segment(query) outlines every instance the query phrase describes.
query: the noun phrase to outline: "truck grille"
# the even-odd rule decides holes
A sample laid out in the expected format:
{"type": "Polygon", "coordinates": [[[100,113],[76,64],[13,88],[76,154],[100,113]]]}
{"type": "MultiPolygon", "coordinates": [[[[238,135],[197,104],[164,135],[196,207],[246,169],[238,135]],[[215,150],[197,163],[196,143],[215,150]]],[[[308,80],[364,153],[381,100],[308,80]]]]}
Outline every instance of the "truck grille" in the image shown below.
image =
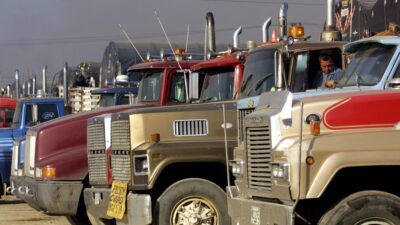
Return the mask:
{"type": "Polygon", "coordinates": [[[130,150],[114,150],[113,148],[111,156],[111,167],[113,176],[113,180],[123,181],[129,183],[130,183],[131,179],[131,163],[130,150]]]}
{"type": "Polygon", "coordinates": [[[208,135],[208,121],[205,119],[196,119],[192,120],[177,120],[173,122],[173,127],[174,135],[177,136],[203,136],[208,135]]]}
{"type": "Polygon", "coordinates": [[[112,149],[119,150],[130,150],[130,135],[129,124],[129,120],[115,120],[117,121],[112,121],[112,126],[111,139],[112,149]]]}
{"type": "Polygon", "coordinates": [[[249,188],[254,189],[266,191],[271,191],[271,167],[270,163],[272,159],[271,158],[271,151],[270,128],[267,126],[263,127],[255,127],[247,128],[246,137],[247,158],[248,168],[248,178],[249,188]]]}
{"type": "Polygon", "coordinates": [[[90,184],[107,184],[107,163],[105,151],[106,146],[105,145],[104,123],[97,123],[88,125],[87,132],[87,140],[88,160],[89,176],[89,180],[90,184]]]}
{"type": "Polygon", "coordinates": [[[244,120],[245,116],[254,112],[255,108],[247,108],[245,109],[240,109],[238,114],[238,118],[239,124],[238,123],[239,129],[239,141],[241,142],[243,141],[244,131],[243,133],[244,124],[244,120]]]}

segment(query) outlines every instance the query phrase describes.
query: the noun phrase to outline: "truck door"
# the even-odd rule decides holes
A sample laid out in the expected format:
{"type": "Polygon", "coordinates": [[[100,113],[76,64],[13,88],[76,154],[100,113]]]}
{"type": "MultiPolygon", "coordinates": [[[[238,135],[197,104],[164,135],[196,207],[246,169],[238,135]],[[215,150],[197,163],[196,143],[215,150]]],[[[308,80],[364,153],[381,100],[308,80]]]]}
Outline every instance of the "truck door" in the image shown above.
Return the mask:
{"type": "Polygon", "coordinates": [[[305,90],[310,88],[310,77],[308,76],[309,72],[309,67],[308,69],[309,61],[309,51],[295,51],[292,56],[290,65],[289,84],[289,89],[293,92],[300,92],[305,91],[305,90]]]}

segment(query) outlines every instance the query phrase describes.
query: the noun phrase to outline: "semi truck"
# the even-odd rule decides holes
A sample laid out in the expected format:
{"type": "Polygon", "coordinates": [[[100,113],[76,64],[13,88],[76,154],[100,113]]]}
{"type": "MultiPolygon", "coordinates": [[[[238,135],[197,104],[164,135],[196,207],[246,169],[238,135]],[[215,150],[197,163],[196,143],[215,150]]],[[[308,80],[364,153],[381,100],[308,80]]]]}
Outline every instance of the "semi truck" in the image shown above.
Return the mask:
{"type": "Polygon", "coordinates": [[[400,37],[392,30],[373,37],[360,40],[345,45],[345,54],[351,57],[350,63],[343,72],[334,89],[327,91],[322,95],[314,91],[299,94],[283,92],[261,94],[254,112],[242,117],[243,127],[240,131],[241,143],[234,151],[234,158],[231,162],[231,170],[235,178],[235,183],[227,187],[229,213],[233,224],[390,224],[399,224],[399,217],[394,212],[399,210],[398,185],[391,177],[395,174],[399,163],[396,156],[397,136],[396,106],[394,102],[398,95],[397,91],[389,90],[399,88],[400,66],[400,37]],[[372,91],[390,89],[383,91],[372,91]]]}
{"type": "Polygon", "coordinates": [[[18,175],[18,162],[12,167],[15,174],[12,178],[12,185],[17,196],[23,199],[31,206],[36,209],[50,214],[65,215],[72,224],[87,223],[86,209],[83,203],[83,188],[88,186],[88,167],[86,143],[87,139],[86,122],[89,118],[99,115],[113,113],[137,107],[147,107],[163,105],[185,103],[185,87],[182,82],[184,75],[191,66],[199,62],[195,60],[184,60],[180,62],[171,59],[171,55],[165,54],[164,60],[150,60],[144,63],[134,65],[132,69],[140,72],[139,96],[146,96],[137,100],[137,104],[117,107],[107,107],[73,115],[31,128],[26,137],[25,143],[16,144],[16,146],[25,145],[25,160],[23,164],[23,173],[18,175]],[[54,136],[60,137],[54,140],[54,136]]]}
{"type": "MultiPolygon", "coordinates": [[[[206,98],[216,102],[143,110],[135,110],[115,114],[111,116],[110,150],[98,152],[97,145],[88,146],[88,158],[94,166],[89,169],[89,178],[93,187],[85,189],[85,203],[93,219],[92,224],[110,223],[114,218],[118,224],[229,224],[224,190],[230,176],[225,173],[226,157],[232,155],[233,147],[236,143],[237,132],[232,129],[237,127],[236,100],[222,101],[218,98],[206,98]]],[[[288,52],[289,45],[281,44],[288,40],[281,37],[283,41],[279,43],[271,43],[264,39],[261,45],[245,54],[244,77],[234,93],[235,99],[242,93],[249,95],[263,88],[275,88],[283,83],[284,78],[290,78],[290,86],[299,87],[297,91],[305,90],[311,80],[306,77],[319,69],[318,61],[310,62],[311,66],[304,69],[303,65],[307,65],[309,58],[297,56],[301,53],[313,51],[313,56],[315,60],[321,51],[331,51],[337,61],[342,62],[341,48],[344,43],[309,43],[298,40],[288,52]]],[[[106,142],[98,136],[91,137],[100,143],[106,142]]],[[[94,124],[89,123],[88,130],[94,130],[94,124]]],[[[224,67],[222,62],[218,66],[221,71],[224,67]]],[[[205,82],[202,89],[208,86],[205,82]]],[[[212,60],[204,62],[212,64],[212,60]]],[[[224,87],[220,92],[228,90],[224,87]]],[[[300,27],[299,34],[303,31],[300,27]]]]}

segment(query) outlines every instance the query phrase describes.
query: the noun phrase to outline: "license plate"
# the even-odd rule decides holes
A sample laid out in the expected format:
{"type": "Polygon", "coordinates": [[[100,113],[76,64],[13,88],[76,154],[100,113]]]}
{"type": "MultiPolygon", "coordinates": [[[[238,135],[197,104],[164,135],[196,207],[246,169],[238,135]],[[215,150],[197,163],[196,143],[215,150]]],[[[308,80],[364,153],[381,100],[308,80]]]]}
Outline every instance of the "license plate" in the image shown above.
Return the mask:
{"type": "Polygon", "coordinates": [[[109,203],[108,205],[107,214],[108,216],[113,217],[118,219],[122,219],[125,211],[126,205],[126,201],[127,183],[122,182],[118,181],[113,181],[112,186],[109,203]]]}

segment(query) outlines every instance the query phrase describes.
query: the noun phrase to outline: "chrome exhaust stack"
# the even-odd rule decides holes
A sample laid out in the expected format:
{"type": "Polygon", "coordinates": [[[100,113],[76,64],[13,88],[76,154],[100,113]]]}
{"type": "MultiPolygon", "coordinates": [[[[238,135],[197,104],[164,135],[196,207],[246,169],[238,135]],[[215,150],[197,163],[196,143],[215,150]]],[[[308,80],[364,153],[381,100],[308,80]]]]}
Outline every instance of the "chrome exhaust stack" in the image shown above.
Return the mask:
{"type": "Polygon", "coordinates": [[[18,99],[19,99],[19,71],[18,68],[15,72],[15,81],[16,79],[15,84],[15,98],[18,99]]]}
{"type": "Polygon", "coordinates": [[[214,52],[216,51],[215,34],[215,26],[214,17],[212,12],[208,12],[206,15],[206,37],[207,51],[210,52],[214,52]]]}
{"type": "Polygon", "coordinates": [[[33,75],[32,82],[32,95],[35,96],[36,96],[36,88],[37,90],[36,83],[36,75],[33,75]]]}
{"type": "Polygon", "coordinates": [[[236,30],[233,35],[233,47],[237,49],[238,47],[239,49],[239,36],[242,32],[242,26],[239,26],[236,30]]]}
{"type": "Polygon", "coordinates": [[[326,23],[323,31],[321,34],[321,41],[341,41],[342,39],[341,34],[337,29],[335,23],[334,13],[335,1],[333,0],[327,0],[327,11],[326,16],[327,14],[326,23]]]}
{"type": "Polygon", "coordinates": [[[30,96],[32,95],[31,91],[32,87],[32,81],[30,78],[27,82],[27,95],[30,96]]]}
{"type": "Polygon", "coordinates": [[[9,83],[6,88],[6,95],[9,97],[11,97],[11,86],[9,83]]]}
{"type": "Polygon", "coordinates": [[[47,92],[46,93],[46,88],[47,72],[47,66],[45,65],[42,70],[42,89],[44,93],[45,96],[47,92]]]}
{"type": "Polygon", "coordinates": [[[269,17],[264,23],[262,26],[262,42],[268,42],[269,40],[269,28],[271,24],[271,17],[269,17]]]}
{"type": "Polygon", "coordinates": [[[280,38],[287,36],[287,19],[288,3],[282,3],[279,13],[279,34],[280,38]]]}
{"type": "Polygon", "coordinates": [[[68,64],[66,61],[63,69],[63,88],[64,102],[64,106],[67,106],[68,104],[68,87],[67,82],[68,68],[68,64]]]}
{"type": "Polygon", "coordinates": [[[25,80],[22,84],[22,97],[25,97],[26,95],[26,85],[27,87],[26,82],[25,80]]]}

